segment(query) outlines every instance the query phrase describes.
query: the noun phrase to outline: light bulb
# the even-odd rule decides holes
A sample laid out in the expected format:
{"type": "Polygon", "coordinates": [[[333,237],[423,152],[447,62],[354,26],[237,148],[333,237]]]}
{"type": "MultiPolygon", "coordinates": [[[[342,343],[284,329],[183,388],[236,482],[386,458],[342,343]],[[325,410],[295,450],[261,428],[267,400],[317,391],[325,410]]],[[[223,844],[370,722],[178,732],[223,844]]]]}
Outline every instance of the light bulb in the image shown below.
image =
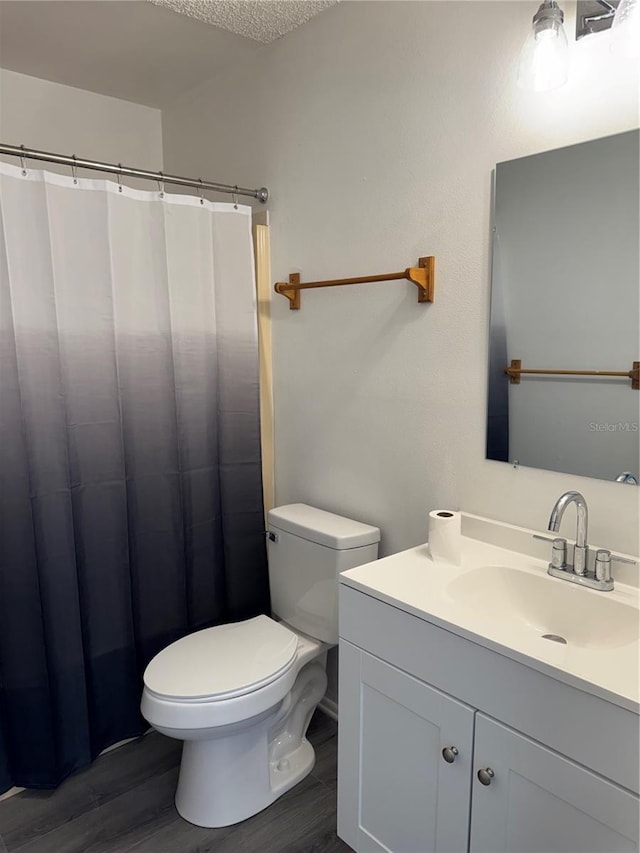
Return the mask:
{"type": "Polygon", "coordinates": [[[569,62],[569,52],[567,40],[563,25],[564,14],[554,0],[544,0],[533,19],[533,28],[523,47],[518,72],[518,84],[523,88],[537,92],[553,90],[563,85],[568,80],[569,62]]]}
{"type": "Polygon", "coordinates": [[[612,24],[612,50],[630,58],[640,58],[640,2],[636,0],[621,0],[614,17],[612,24]]]}

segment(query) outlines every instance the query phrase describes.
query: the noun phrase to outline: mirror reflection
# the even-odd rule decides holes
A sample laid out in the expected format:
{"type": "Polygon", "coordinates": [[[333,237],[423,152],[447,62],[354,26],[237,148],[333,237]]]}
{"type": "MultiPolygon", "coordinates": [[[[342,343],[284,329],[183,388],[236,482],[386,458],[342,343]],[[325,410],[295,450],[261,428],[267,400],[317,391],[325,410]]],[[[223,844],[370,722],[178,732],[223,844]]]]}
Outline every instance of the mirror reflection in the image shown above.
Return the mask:
{"type": "Polygon", "coordinates": [[[638,367],[640,357],[639,236],[639,134],[637,130],[498,164],[495,173],[487,458],[533,467],[630,483],[640,479],[640,453],[638,367]]]}

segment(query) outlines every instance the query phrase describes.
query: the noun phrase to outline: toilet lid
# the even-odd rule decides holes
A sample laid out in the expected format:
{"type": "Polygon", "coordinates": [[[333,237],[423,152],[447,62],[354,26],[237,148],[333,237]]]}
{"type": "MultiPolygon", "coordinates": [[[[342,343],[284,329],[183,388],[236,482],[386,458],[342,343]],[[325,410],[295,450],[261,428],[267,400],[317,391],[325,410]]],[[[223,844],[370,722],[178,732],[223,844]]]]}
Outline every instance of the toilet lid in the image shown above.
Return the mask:
{"type": "Polygon", "coordinates": [[[193,633],[173,643],[158,654],[149,664],[144,674],[144,684],[150,690],[165,697],[180,699],[199,699],[230,698],[250,692],[272,682],[290,668],[296,655],[298,637],[289,629],[266,616],[260,616],[241,622],[218,626],[193,633]]]}

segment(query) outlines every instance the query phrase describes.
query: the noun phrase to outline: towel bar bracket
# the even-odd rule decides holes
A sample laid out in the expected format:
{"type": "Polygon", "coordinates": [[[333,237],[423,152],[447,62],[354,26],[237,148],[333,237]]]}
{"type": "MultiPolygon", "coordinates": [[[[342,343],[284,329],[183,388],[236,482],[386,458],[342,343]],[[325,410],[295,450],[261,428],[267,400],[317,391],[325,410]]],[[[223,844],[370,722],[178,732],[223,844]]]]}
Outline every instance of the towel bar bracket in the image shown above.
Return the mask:
{"type": "Polygon", "coordinates": [[[286,297],[289,301],[289,306],[291,310],[299,310],[301,306],[300,293],[300,273],[293,273],[289,275],[289,287],[284,283],[280,283],[275,286],[276,291],[286,297]]]}
{"type": "Polygon", "coordinates": [[[418,268],[408,268],[406,271],[407,278],[415,284],[418,288],[418,303],[430,303],[434,301],[435,267],[435,258],[432,256],[419,257],[419,264],[418,268]]]}

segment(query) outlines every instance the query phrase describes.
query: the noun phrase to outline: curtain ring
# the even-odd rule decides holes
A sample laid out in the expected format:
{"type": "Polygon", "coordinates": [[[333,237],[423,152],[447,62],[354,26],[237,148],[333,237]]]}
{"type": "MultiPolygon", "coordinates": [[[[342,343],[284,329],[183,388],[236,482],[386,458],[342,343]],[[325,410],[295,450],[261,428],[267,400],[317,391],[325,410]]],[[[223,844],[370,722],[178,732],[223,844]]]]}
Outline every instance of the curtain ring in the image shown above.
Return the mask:
{"type": "Polygon", "coordinates": [[[122,167],[121,163],[118,163],[119,170],[117,174],[118,192],[122,193],[123,189],[122,184],[122,167]]]}
{"type": "Polygon", "coordinates": [[[160,171],[158,173],[160,177],[161,178],[157,181],[159,193],[161,199],[164,198],[165,193],[164,190],[164,186],[163,173],[164,172],[160,171]]]}
{"type": "Polygon", "coordinates": [[[237,211],[238,207],[238,185],[234,185],[234,191],[232,196],[234,204],[234,207],[237,211]]]}
{"type": "Polygon", "coordinates": [[[26,176],[27,174],[25,155],[24,153],[25,151],[25,146],[22,144],[20,147],[23,153],[20,157],[21,167],[21,172],[23,176],[26,176]]]}
{"type": "Polygon", "coordinates": [[[78,184],[77,175],[77,168],[76,161],[77,159],[75,154],[72,155],[73,163],[71,167],[74,186],[78,184]]]}
{"type": "Polygon", "coordinates": [[[205,200],[203,194],[203,181],[200,177],[199,180],[199,184],[200,184],[198,192],[200,199],[200,204],[204,206],[205,200]]]}

